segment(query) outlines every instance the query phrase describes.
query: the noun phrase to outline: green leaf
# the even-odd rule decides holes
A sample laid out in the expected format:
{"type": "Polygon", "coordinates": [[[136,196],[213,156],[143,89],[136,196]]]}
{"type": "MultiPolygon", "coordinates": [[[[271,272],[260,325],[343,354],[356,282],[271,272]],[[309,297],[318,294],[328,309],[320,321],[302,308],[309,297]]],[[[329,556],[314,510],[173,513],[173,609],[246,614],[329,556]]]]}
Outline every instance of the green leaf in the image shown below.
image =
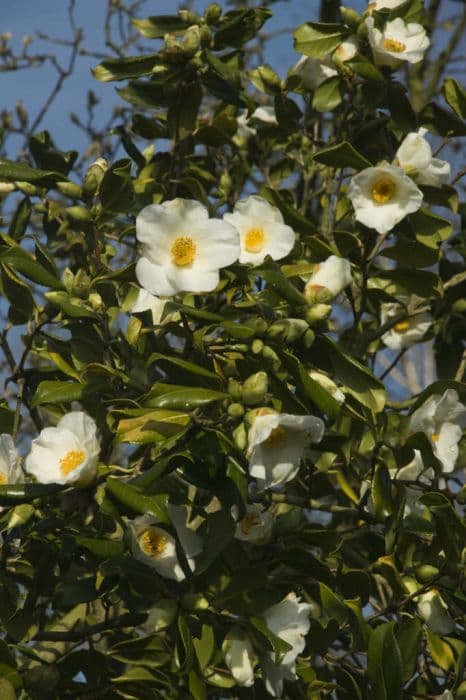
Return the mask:
{"type": "Polygon", "coordinates": [[[435,103],[431,102],[423,109],[419,116],[419,125],[423,126],[433,133],[443,137],[456,136],[466,136],[466,123],[453,112],[444,109],[435,103]]]}
{"type": "Polygon", "coordinates": [[[217,384],[220,382],[220,377],[213,372],[201,366],[178,357],[165,355],[158,353],[152,353],[148,361],[148,364],[152,364],[158,361],[172,365],[179,369],[189,374],[204,380],[209,380],[217,384]]]}
{"type": "Polygon", "coordinates": [[[321,582],[319,585],[321,602],[324,610],[328,617],[336,619],[342,626],[347,621],[349,613],[348,609],[341,598],[325,584],[321,582]]]}
{"type": "Polygon", "coordinates": [[[371,697],[375,700],[402,700],[402,684],[403,666],[400,651],[394,633],[395,622],[388,622],[382,624],[371,632],[368,650],[368,673],[373,691],[371,697]]]}
{"type": "Polygon", "coordinates": [[[255,37],[258,31],[263,25],[273,14],[269,9],[262,7],[243,10],[235,10],[228,12],[222,17],[220,26],[215,35],[215,50],[228,46],[236,48],[241,48],[246,42],[255,37]]]}
{"type": "Polygon", "coordinates": [[[386,391],[383,383],[378,380],[367,367],[342,351],[333,341],[326,337],[317,338],[313,346],[318,354],[320,351],[329,358],[334,370],[335,374],[350,394],[363,404],[374,412],[379,412],[383,410],[386,398],[386,391]]]}
{"type": "Polygon", "coordinates": [[[150,16],[145,19],[132,19],[133,24],[143,37],[152,39],[157,38],[163,38],[167,33],[176,35],[182,34],[191,25],[188,21],[177,15],[160,15],[158,16],[150,16]]]}
{"type": "Polygon", "coordinates": [[[124,547],[123,543],[115,540],[77,535],[73,537],[78,544],[88,550],[97,557],[101,559],[107,559],[121,555],[124,551],[124,547]]]}
{"type": "Polygon", "coordinates": [[[113,477],[108,477],[106,484],[107,492],[118,501],[131,510],[137,513],[152,515],[165,524],[170,522],[167,512],[168,495],[164,494],[159,494],[152,496],[147,496],[143,494],[134,486],[113,477]]]}
{"type": "Polygon", "coordinates": [[[0,261],[6,263],[29,279],[37,284],[54,289],[62,289],[63,286],[60,280],[55,276],[41,264],[29,253],[19,246],[12,246],[0,256],[0,261]]]}
{"type": "MultiPolygon", "coordinates": [[[[191,422],[190,416],[186,412],[157,409],[149,411],[136,409],[136,416],[131,418],[124,418],[118,421],[116,433],[116,441],[118,442],[147,444],[161,442],[182,432],[186,429],[191,422]]],[[[128,414],[129,410],[124,412],[128,414]]]]}
{"type": "Polygon", "coordinates": [[[448,671],[454,664],[454,655],[451,646],[439,636],[431,632],[426,628],[426,635],[428,650],[435,664],[445,671],[448,671]]]}
{"type": "Polygon", "coordinates": [[[34,312],[35,306],[34,298],[30,289],[16,274],[12,266],[0,262],[1,280],[1,284],[3,288],[3,293],[10,303],[9,314],[9,318],[12,323],[20,325],[27,322],[32,316],[34,312]]]}
{"type": "Polygon", "coordinates": [[[261,265],[255,268],[255,272],[266,280],[270,288],[279,296],[285,299],[295,306],[305,306],[307,303],[305,298],[293,283],[288,280],[281,270],[279,265],[274,261],[269,259],[261,265]]]}
{"type": "Polygon", "coordinates": [[[334,51],[341,43],[347,34],[343,26],[339,24],[327,23],[320,23],[308,22],[300,26],[294,33],[294,48],[298,52],[315,59],[322,59],[328,54],[334,51]]]}
{"type": "Polygon", "coordinates": [[[282,354],[287,364],[291,366],[294,378],[299,380],[299,387],[304,394],[326,415],[332,418],[336,418],[341,413],[341,406],[333,397],[330,393],[323,388],[318,382],[311,378],[299,360],[290,353],[286,352],[282,354]]]}
{"type": "Polygon", "coordinates": [[[261,617],[252,616],[249,621],[265,640],[268,645],[275,653],[275,662],[278,666],[283,655],[293,647],[272,632],[267,626],[265,620],[261,617]]]}
{"type": "Polygon", "coordinates": [[[416,234],[416,239],[424,245],[434,248],[438,248],[442,242],[448,239],[452,231],[452,225],[450,221],[436,214],[429,210],[423,208],[411,215],[410,220],[416,234]]]}
{"type": "Polygon", "coordinates": [[[47,171],[39,169],[35,169],[26,163],[13,161],[4,158],[0,158],[0,180],[15,181],[22,181],[46,186],[51,185],[58,181],[62,181],[65,179],[62,173],[51,171],[47,171]]]}
{"type": "Polygon", "coordinates": [[[22,484],[0,485],[0,505],[5,506],[31,502],[37,498],[44,498],[48,496],[52,496],[64,490],[68,486],[54,483],[43,484],[39,483],[22,484]]]}
{"type": "Polygon", "coordinates": [[[65,381],[51,381],[47,380],[41,382],[36,390],[31,402],[32,407],[48,403],[70,403],[81,399],[87,386],[81,383],[65,381]]]}
{"type": "Polygon", "coordinates": [[[372,497],[374,504],[376,516],[380,518],[390,515],[393,511],[393,501],[391,491],[391,482],[388,468],[383,464],[378,464],[375,470],[372,486],[372,497]]]}
{"type": "Polygon", "coordinates": [[[339,168],[350,167],[358,170],[372,166],[371,162],[369,161],[361,154],[347,141],[329,146],[316,152],[313,156],[313,160],[324,164],[330,166],[339,168]]]}
{"type": "Polygon", "coordinates": [[[412,676],[416,672],[418,656],[420,652],[421,636],[422,627],[421,622],[418,618],[409,618],[405,617],[397,629],[395,633],[402,660],[403,670],[403,682],[406,683],[412,676]]]}
{"type": "Polygon", "coordinates": [[[151,73],[154,66],[158,60],[158,54],[152,54],[141,56],[132,56],[119,59],[107,59],[91,70],[95,79],[104,82],[140,77],[151,73]]]}
{"type": "Polygon", "coordinates": [[[32,210],[30,200],[27,196],[22,199],[18,205],[11,221],[8,233],[9,236],[15,239],[20,239],[24,234],[28,226],[32,210]]]}
{"type": "Polygon", "coordinates": [[[458,81],[452,78],[447,78],[444,82],[442,88],[442,93],[446,101],[453,111],[462,119],[466,119],[466,90],[458,81]]]}
{"type": "Polygon", "coordinates": [[[122,159],[117,161],[106,171],[99,188],[99,194],[104,212],[114,213],[123,212],[127,212],[131,206],[134,198],[134,191],[130,175],[131,171],[131,161],[128,159],[122,159]]]}
{"type": "MultiPolygon", "coordinates": [[[[0,697],[4,700],[16,700],[17,696],[14,687],[8,679],[9,671],[7,667],[2,664],[0,682],[0,697]]],[[[10,669],[11,675],[17,675],[13,669],[10,669]]]]}
{"type": "Polygon", "coordinates": [[[208,664],[215,650],[215,638],[213,628],[208,625],[203,625],[200,638],[193,637],[193,645],[201,668],[203,671],[208,664]]]}
{"type": "Polygon", "coordinates": [[[204,542],[204,548],[197,562],[195,574],[197,575],[205,571],[212,563],[223,551],[232,540],[236,529],[236,525],[230,513],[226,510],[221,510],[209,515],[205,524],[205,533],[202,533],[204,542]]]}
{"type": "Polygon", "coordinates": [[[160,383],[156,383],[153,388],[146,396],[143,401],[143,405],[149,407],[157,407],[174,410],[178,409],[186,411],[190,411],[200,407],[230,397],[227,393],[217,391],[209,389],[160,383]]]}
{"type": "Polygon", "coordinates": [[[179,138],[184,138],[193,132],[196,126],[198,113],[202,100],[203,95],[200,83],[195,82],[185,83],[180,85],[175,99],[167,112],[167,125],[171,134],[179,138]]]}
{"type": "Polygon", "coordinates": [[[373,63],[361,55],[358,55],[354,58],[345,62],[345,66],[351,69],[357,75],[367,80],[374,81],[384,81],[385,79],[383,73],[379,70],[376,67],[373,63]]]}
{"type": "Polygon", "coordinates": [[[341,103],[343,99],[343,84],[341,78],[337,76],[328,79],[318,86],[314,93],[312,103],[312,107],[319,112],[331,111],[341,103]]]}

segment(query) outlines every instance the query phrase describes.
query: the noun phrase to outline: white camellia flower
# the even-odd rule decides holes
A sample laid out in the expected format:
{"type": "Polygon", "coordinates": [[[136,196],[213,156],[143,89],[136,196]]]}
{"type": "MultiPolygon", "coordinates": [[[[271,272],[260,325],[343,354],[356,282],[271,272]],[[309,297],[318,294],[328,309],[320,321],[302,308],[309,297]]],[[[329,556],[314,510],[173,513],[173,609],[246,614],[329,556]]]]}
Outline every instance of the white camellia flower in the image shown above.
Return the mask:
{"type": "Polygon", "coordinates": [[[241,139],[245,140],[256,134],[256,129],[250,126],[251,120],[256,120],[270,126],[277,126],[278,124],[275,112],[274,107],[270,106],[261,106],[256,108],[251,117],[247,118],[247,110],[242,111],[237,118],[237,136],[241,139]]]}
{"type": "Polygon", "coordinates": [[[425,622],[429,628],[434,634],[445,635],[452,633],[456,627],[454,619],[449,615],[448,607],[436,589],[432,589],[426,593],[420,594],[416,599],[416,605],[419,615],[425,622]]]}
{"type": "Polygon", "coordinates": [[[41,483],[49,483],[68,484],[83,488],[94,481],[97,473],[97,466],[100,447],[97,437],[97,427],[95,421],[85,413],[80,411],[72,411],[61,418],[56,427],[49,427],[42,430],[37,438],[32,441],[31,450],[25,461],[25,469],[41,483]]]}
{"type": "Polygon", "coordinates": [[[292,228],[285,224],[280,210],[258,195],[253,195],[236,203],[233,213],[226,213],[224,217],[225,221],[232,225],[239,234],[240,238],[241,251],[239,255],[239,262],[257,265],[262,263],[267,255],[271,256],[273,260],[278,260],[289,254],[295,244],[295,234],[292,228]]]}
{"type": "Polygon", "coordinates": [[[377,28],[373,17],[366,17],[365,22],[368,33],[368,39],[372,50],[374,61],[377,65],[387,66],[393,68],[397,68],[402,60],[414,64],[421,61],[426,50],[429,46],[430,42],[425,30],[419,23],[406,23],[399,17],[386,23],[381,31],[377,28]]]}
{"type": "Polygon", "coordinates": [[[358,51],[358,42],[357,37],[354,35],[349,37],[338,46],[333,55],[334,59],[336,59],[341,62],[345,62],[350,60],[354,58],[358,51]]]}
{"type": "Polygon", "coordinates": [[[250,475],[256,479],[260,489],[268,488],[282,484],[294,478],[298,471],[301,460],[309,443],[317,443],[322,439],[324,432],[324,423],[320,418],[308,415],[304,416],[285,414],[280,414],[266,409],[264,413],[256,415],[248,434],[248,443],[247,454],[250,466],[250,475]]]}
{"type": "Polygon", "coordinates": [[[381,234],[388,232],[407,215],[416,211],[422,206],[423,195],[411,178],[407,176],[402,169],[388,164],[383,164],[378,166],[366,168],[351,178],[347,193],[355,211],[355,218],[368,227],[376,230],[381,234]]]}
{"type": "Polygon", "coordinates": [[[421,128],[416,132],[409,132],[400,145],[396,153],[394,163],[402,169],[419,184],[430,185],[436,187],[440,187],[448,182],[450,175],[451,167],[448,162],[433,157],[431,147],[427,140],[423,137],[427,132],[426,128],[421,128]]]}
{"type": "Polygon", "coordinates": [[[247,634],[236,624],[226,635],[222,645],[226,663],[233,677],[238,685],[246,687],[251,687],[254,683],[254,667],[257,662],[257,658],[250,640],[247,634]]]}
{"type": "MultiPolygon", "coordinates": [[[[414,313],[397,323],[385,333],[382,336],[382,340],[387,347],[394,350],[400,350],[411,346],[422,341],[426,333],[432,325],[434,321],[432,315],[428,312],[414,313]]],[[[401,304],[395,302],[381,304],[381,321],[382,325],[406,311],[406,308],[401,304]]]]}
{"type": "Polygon", "coordinates": [[[352,283],[351,268],[349,261],[338,256],[332,255],[324,261],[316,265],[311,277],[305,287],[304,294],[310,301],[317,300],[323,302],[327,302],[339,295],[348,285],[352,283]]]}
{"type": "Polygon", "coordinates": [[[405,3],[408,0],[371,0],[367,6],[367,12],[370,14],[375,11],[379,11],[383,9],[387,9],[389,10],[394,9],[399,6],[405,3]]]}
{"type": "Polygon", "coordinates": [[[301,56],[299,60],[292,67],[289,72],[289,76],[295,75],[299,76],[303,87],[308,90],[315,90],[325,81],[339,74],[329,55],[321,60],[315,59],[305,56],[301,56]]]}
{"type": "Polygon", "coordinates": [[[149,634],[165,629],[171,625],[175,619],[178,609],[177,601],[173,599],[161,599],[151,608],[147,619],[144,623],[144,627],[149,634]]]}
{"type": "MultiPolygon", "coordinates": [[[[158,574],[165,578],[175,580],[179,582],[185,579],[185,574],[178,560],[175,539],[165,528],[161,527],[157,518],[149,515],[142,515],[128,522],[131,541],[131,547],[132,553],[135,558],[156,570],[158,574]]],[[[186,557],[187,562],[192,572],[195,567],[194,557],[202,551],[202,540],[192,529],[187,526],[187,509],[183,506],[169,505],[168,510],[177,535],[186,557]]]]}
{"type": "Polygon", "coordinates": [[[266,610],[262,615],[269,630],[292,647],[286,652],[278,665],[276,665],[274,653],[270,653],[270,657],[264,657],[261,662],[267,691],[275,697],[281,697],[283,690],[283,683],[284,679],[293,681],[297,679],[296,668],[296,658],[303,651],[305,644],[305,637],[310,628],[309,612],[311,608],[309,604],[301,602],[294,592],[290,592],[282,601],[266,610]]]}
{"type": "Polygon", "coordinates": [[[442,464],[444,474],[454,470],[455,465],[459,452],[458,444],[462,437],[463,431],[466,426],[466,408],[459,400],[457,392],[452,389],[448,389],[441,396],[437,394],[431,395],[410,417],[410,431],[415,432],[424,432],[431,442],[434,454],[442,464]]]}
{"type": "Polygon", "coordinates": [[[237,539],[259,545],[264,544],[270,540],[274,522],[274,518],[270,510],[266,510],[260,504],[248,504],[246,508],[246,513],[242,519],[237,522],[236,527],[235,536],[237,539]]]}
{"type": "Polygon", "coordinates": [[[15,446],[13,438],[10,434],[4,433],[0,435],[0,485],[15,484],[22,480],[22,473],[20,465],[20,459],[15,446]]]}
{"type": "MultiPolygon", "coordinates": [[[[414,455],[412,460],[405,466],[399,469],[390,469],[390,478],[400,481],[418,482],[421,485],[431,485],[435,477],[435,471],[431,468],[425,468],[420,450],[414,450],[414,455]]],[[[413,485],[405,485],[405,500],[404,517],[412,512],[421,511],[424,509],[419,507],[418,500],[423,493],[422,489],[413,485]]]]}
{"type": "Polygon", "coordinates": [[[133,313],[143,312],[150,309],[154,325],[160,324],[164,308],[167,301],[166,299],[162,299],[150,293],[144,289],[140,289],[136,300],[131,309],[133,313]]]}
{"type": "Polygon", "coordinates": [[[236,229],[225,221],[218,219],[209,219],[208,211],[201,203],[194,200],[177,198],[160,204],[155,204],[144,207],[136,218],[136,235],[142,246],[142,256],[138,261],[136,267],[136,276],[141,286],[150,293],[157,296],[172,296],[180,292],[208,292],[214,290],[219,281],[219,269],[234,263],[239,257],[239,239],[236,229]]]}

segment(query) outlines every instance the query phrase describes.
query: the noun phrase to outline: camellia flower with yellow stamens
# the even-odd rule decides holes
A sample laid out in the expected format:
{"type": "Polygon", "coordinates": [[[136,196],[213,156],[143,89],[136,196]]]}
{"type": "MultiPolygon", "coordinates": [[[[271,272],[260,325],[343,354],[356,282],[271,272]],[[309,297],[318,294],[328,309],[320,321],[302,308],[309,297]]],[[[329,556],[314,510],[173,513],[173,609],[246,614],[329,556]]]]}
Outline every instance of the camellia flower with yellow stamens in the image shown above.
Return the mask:
{"type": "Polygon", "coordinates": [[[37,481],[44,483],[70,484],[79,487],[88,486],[95,479],[97,472],[97,466],[100,447],[97,437],[97,427],[95,421],[84,412],[72,411],[61,418],[56,427],[49,427],[42,430],[37,438],[32,441],[31,450],[25,461],[25,470],[36,477],[37,481]]]}
{"type": "MultiPolygon", "coordinates": [[[[144,515],[136,518],[128,523],[131,540],[131,549],[134,557],[157,571],[162,577],[172,579],[179,582],[185,579],[185,574],[179,562],[176,550],[176,542],[174,537],[163,527],[158,519],[149,515],[144,515]]],[[[195,567],[194,557],[202,551],[202,539],[186,524],[187,516],[187,509],[182,506],[169,505],[168,511],[180,543],[186,556],[187,563],[192,571],[195,567]]]]}
{"type": "Polygon", "coordinates": [[[267,609],[262,615],[266,625],[271,632],[290,645],[290,649],[286,651],[279,664],[275,664],[275,655],[272,651],[269,656],[264,656],[261,660],[261,664],[266,688],[269,693],[275,697],[281,697],[283,693],[283,685],[284,679],[292,681],[297,679],[296,668],[296,658],[305,648],[305,637],[311,627],[309,617],[311,606],[307,603],[301,602],[294,592],[290,592],[283,600],[267,609]]]}
{"type": "MultiPolygon", "coordinates": [[[[400,350],[411,346],[422,341],[426,333],[432,325],[434,321],[432,315],[428,312],[415,313],[400,321],[382,335],[382,340],[387,347],[394,350],[400,350]]],[[[405,307],[400,303],[385,303],[381,305],[381,321],[382,325],[406,311],[405,307]]]]}
{"type": "Polygon", "coordinates": [[[355,218],[366,226],[374,229],[382,234],[388,232],[407,215],[416,211],[422,206],[423,195],[411,178],[407,176],[402,169],[388,164],[383,164],[378,166],[366,168],[354,176],[350,182],[347,193],[355,211],[355,218]]]}
{"type": "Polygon", "coordinates": [[[172,296],[180,292],[193,292],[197,293],[213,291],[219,282],[219,269],[234,263],[238,258],[240,249],[238,231],[227,222],[220,219],[210,219],[206,207],[194,200],[177,198],[163,203],[146,206],[136,217],[136,235],[142,246],[142,256],[138,261],[136,267],[136,276],[141,286],[149,293],[158,296],[172,296]]]}
{"type": "Polygon", "coordinates": [[[373,17],[366,17],[365,22],[374,61],[377,65],[386,66],[396,69],[403,60],[414,64],[421,61],[430,43],[425,30],[419,23],[406,23],[399,17],[387,22],[381,30],[377,28],[373,17]]]}
{"type": "Polygon", "coordinates": [[[463,431],[466,426],[466,408],[459,400],[457,392],[452,389],[448,389],[441,395],[436,394],[429,396],[425,402],[410,416],[410,431],[415,432],[424,432],[431,442],[434,454],[442,464],[444,474],[454,470],[459,452],[458,444],[462,437],[463,431]]]}
{"type": "Polygon", "coordinates": [[[246,508],[246,512],[242,519],[238,521],[236,525],[235,538],[255,544],[260,545],[264,544],[270,540],[274,522],[274,518],[270,510],[264,509],[260,504],[249,504],[246,508]]]}
{"type": "Polygon", "coordinates": [[[12,436],[5,433],[0,435],[0,485],[14,484],[21,481],[22,475],[20,464],[20,459],[15,446],[12,436]]]}
{"type": "Polygon", "coordinates": [[[266,200],[254,194],[246,199],[237,202],[232,213],[225,213],[224,220],[236,228],[239,234],[241,249],[239,256],[239,262],[260,265],[268,254],[273,260],[278,260],[289,254],[295,244],[295,234],[292,228],[285,224],[281,213],[278,208],[272,205],[266,200]]]}
{"type": "Polygon", "coordinates": [[[302,416],[275,412],[270,409],[262,409],[257,412],[248,434],[248,442],[247,455],[250,465],[249,474],[256,479],[260,489],[268,488],[282,484],[294,478],[299,469],[300,463],[307,447],[311,443],[319,443],[324,433],[324,423],[320,418],[309,415],[302,416]]]}
{"type": "Polygon", "coordinates": [[[435,187],[440,187],[448,182],[451,170],[450,164],[446,161],[433,157],[430,145],[424,136],[427,132],[426,128],[421,128],[416,132],[408,133],[400,145],[396,153],[394,164],[400,167],[419,184],[429,185],[435,187]]]}

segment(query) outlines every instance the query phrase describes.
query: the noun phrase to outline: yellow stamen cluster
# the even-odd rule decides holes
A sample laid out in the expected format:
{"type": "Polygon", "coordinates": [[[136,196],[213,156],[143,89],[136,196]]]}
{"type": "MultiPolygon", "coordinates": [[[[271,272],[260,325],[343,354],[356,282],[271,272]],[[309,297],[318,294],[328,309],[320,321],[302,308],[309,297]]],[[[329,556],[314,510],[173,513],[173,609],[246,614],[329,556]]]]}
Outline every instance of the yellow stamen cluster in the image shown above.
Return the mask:
{"type": "Polygon", "coordinates": [[[392,200],[396,193],[397,189],[395,181],[390,177],[386,176],[382,176],[372,185],[371,194],[373,201],[379,204],[386,204],[392,200]]]}
{"type": "Polygon", "coordinates": [[[4,485],[8,483],[6,475],[2,473],[0,473],[0,485],[4,485]]]}
{"type": "Polygon", "coordinates": [[[396,53],[400,53],[406,50],[407,46],[403,42],[390,38],[386,38],[383,42],[383,48],[390,52],[396,53]]]}
{"type": "Polygon", "coordinates": [[[171,248],[172,259],[176,266],[183,267],[189,265],[193,262],[196,254],[196,245],[192,238],[188,236],[183,236],[175,238],[171,248]]]}
{"type": "Polygon", "coordinates": [[[439,434],[435,433],[434,432],[431,436],[431,440],[434,442],[437,442],[439,440],[440,436],[439,434]]]}
{"type": "Polygon", "coordinates": [[[153,528],[144,531],[138,538],[139,545],[144,554],[150,557],[157,557],[164,553],[167,545],[167,538],[160,531],[153,528]]]}
{"type": "Polygon", "coordinates": [[[405,321],[401,321],[394,325],[394,330],[399,333],[403,333],[409,330],[410,326],[410,322],[407,320],[403,320],[405,321]]]}
{"type": "Polygon", "coordinates": [[[264,246],[265,240],[265,233],[262,227],[253,227],[246,232],[244,239],[244,246],[246,251],[250,253],[257,253],[261,252],[264,246]]]}
{"type": "Polygon", "coordinates": [[[255,513],[248,513],[240,522],[240,528],[242,532],[247,536],[253,527],[260,524],[260,517],[255,513]]]}
{"type": "Polygon", "coordinates": [[[283,442],[286,437],[286,430],[279,426],[273,429],[268,437],[263,444],[269,447],[273,447],[278,445],[279,443],[283,442]]]}
{"type": "Polygon", "coordinates": [[[67,452],[65,456],[59,460],[60,470],[63,476],[67,476],[71,472],[81,465],[85,458],[85,453],[81,450],[72,450],[67,452]]]}

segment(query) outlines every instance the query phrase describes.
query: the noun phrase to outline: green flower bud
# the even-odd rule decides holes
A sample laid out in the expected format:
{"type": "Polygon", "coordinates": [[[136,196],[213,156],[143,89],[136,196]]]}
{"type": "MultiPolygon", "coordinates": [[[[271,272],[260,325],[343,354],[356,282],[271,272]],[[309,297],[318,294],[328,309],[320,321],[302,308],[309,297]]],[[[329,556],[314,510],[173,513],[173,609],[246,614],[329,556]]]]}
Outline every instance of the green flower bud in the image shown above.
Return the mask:
{"type": "Polygon", "coordinates": [[[38,192],[38,188],[30,183],[29,182],[19,181],[15,181],[14,183],[15,187],[25,194],[28,195],[36,195],[38,192]]]}
{"type": "Polygon", "coordinates": [[[231,403],[228,407],[227,411],[229,416],[233,418],[242,418],[245,412],[245,410],[242,404],[238,403],[231,403]]]}
{"type": "Polygon", "coordinates": [[[202,48],[208,48],[212,45],[212,41],[213,37],[212,33],[208,26],[204,25],[200,29],[200,44],[202,48]]]}
{"type": "Polygon", "coordinates": [[[209,602],[202,594],[198,593],[188,593],[183,596],[181,601],[182,607],[187,610],[191,611],[198,610],[205,610],[209,608],[209,602]]]}
{"type": "Polygon", "coordinates": [[[205,11],[204,16],[206,23],[210,25],[214,24],[218,21],[222,14],[222,9],[220,5],[215,3],[208,6],[205,11]]]}
{"type": "Polygon", "coordinates": [[[84,177],[83,184],[83,189],[86,194],[90,195],[95,194],[99,187],[104,175],[108,168],[108,162],[103,158],[98,158],[95,162],[90,165],[84,177]]]}
{"type": "Polygon", "coordinates": [[[241,400],[242,396],[242,387],[240,382],[233,378],[228,379],[228,392],[232,397],[233,399],[237,400],[241,400]]]}
{"type": "Polygon", "coordinates": [[[253,354],[259,354],[263,351],[264,344],[262,340],[258,338],[255,338],[252,343],[251,346],[251,350],[253,354]]]}
{"type": "Polygon", "coordinates": [[[75,198],[82,198],[82,188],[75,183],[69,182],[58,182],[57,185],[57,189],[64,194],[70,197],[75,198]]]}
{"type": "Polygon", "coordinates": [[[194,55],[199,48],[200,44],[200,29],[198,25],[193,25],[187,29],[183,39],[182,46],[186,54],[190,56],[194,55]]]}
{"type": "Polygon", "coordinates": [[[0,183],[0,194],[6,194],[16,190],[15,186],[13,183],[1,182],[0,183]]]}
{"type": "Polygon", "coordinates": [[[315,304],[307,311],[305,316],[307,321],[311,325],[326,320],[329,316],[332,310],[332,306],[328,304],[315,304]]]}
{"type": "Polygon", "coordinates": [[[271,364],[273,370],[275,371],[279,369],[281,365],[280,359],[275,351],[270,346],[264,345],[262,352],[262,357],[271,364]]]}
{"type": "Polygon", "coordinates": [[[246,449],[248,441],[247,436],[246,428],[243,422],[239,424],[233,432],[233,438],[237,447],[241,450],[246,449]]]}
{"type": "Polygon", "coordinates": [[[304,344],[306,348],[310,348],[313,343],[315,339],[315,334],[309,327],[308,330],[304,333],[303,340],[304,344]]]}
{"type": "Polygon", "coordinates": [[[357,11],[350,7],[340,6],[340,13],[344,22],[349,26],[355,28],[359,26],[363,20],[363,18],[357,11]]]}
{"type": "Polygon", "coordinates": [[[243,385],[243,402],[249,406],[257,405],[263,402],[268,389],[268,378],[266,373],[262,371],[259,371],[246,379],[243,385]]]}
{"type": "Polygon", "coordinates": [[[79,221],[90,221],[92,217],[90,212],[87,208],[80,206],[73,206],[71,207],[66,207],[65,211],[68,217],[74,220],[79,221]]]}
{"type": "Polygon", "coordinates": [[[417,567],[415,573],[417,579],[422,582],[428,582],[439,574],[439,569],[436,567],[428,564],[424,564],[417,567]]]}
{"type": "Polygon", "coordinates": [[[308,330],[309,325],[304,319],[282,319],[273,323],[269,328],[267,332],[267,337],[277,340],[281,340],[287,343],[291,343],[297,340],[308,330]]]}

